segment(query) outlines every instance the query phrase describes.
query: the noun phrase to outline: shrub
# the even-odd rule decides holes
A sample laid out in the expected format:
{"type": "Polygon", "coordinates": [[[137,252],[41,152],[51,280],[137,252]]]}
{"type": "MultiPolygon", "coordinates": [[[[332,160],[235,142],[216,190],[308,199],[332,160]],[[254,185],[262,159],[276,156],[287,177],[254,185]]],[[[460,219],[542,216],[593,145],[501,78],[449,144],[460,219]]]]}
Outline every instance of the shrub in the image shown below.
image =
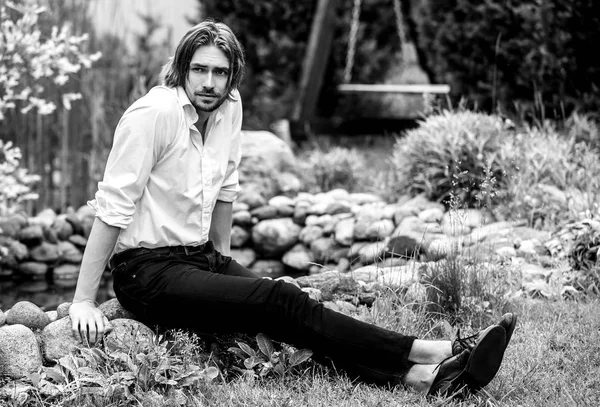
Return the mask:
{"type": "Polygon", "coordinates": [[[0,139],[0,216],[13,212],[18,208],[20,203],[29,200],[35,200],[39,196],[31,190],[32,185],[41,179],[38,175],[29,174],[26,169],[20,168],[21,152],[19,148],[13,146],[11,142],[5,143],[0,139]]]}
{"type": "Polygon", "coordinates": [[[423,193],[432,200],[441,202],[449,206],[452,199],[457,199],[468,207],[480,206],[486,203],[498,184],[503,184],[506,174],[510,172],[511,157],[503,156],[501,146],[513,133],[511,122],[495,115],[489,115],[467,111],[455,112],[443,111],[439,114],[430,116],[417,128],[409,131],[405,137],[398,139],[393,149],[392,162],[397,177],[396,190],[398,194],[408,193],[412,195],[423,193]]]}
{"type": "Polygon", "coordinates": [[[527,220],[528,224],[540,228],[552,229],[562,222],[576,218],[585,212],[597,214],[600,189],[600,158],[595,150],[591,149],[587,141],[581,141],[586,135],[574,130],[573,126],[567,128],[563,134],[547,122],[543,128],[529,128],[519,133],[502,146],[502,155],[512,157],[515,163],[509,176],[505,177],[502,187],[504,191],[502,200],[495,204],[495,213],[502,218],[510,218],[519,217],[527,220]]]}
{"type": "Polygon", "coordinates": [[[366,180],[365,175],[365,171],[367,167],[365,157],[354,149],[349,149],[341,147],[334,147],[327,150],[317,148],[304,153],[299,160],[302,164],[305,184],[308,189],[315,192],[322,192],[337,188],[341,188],[345,189],[349,192],[363,192],[366,180]]]}

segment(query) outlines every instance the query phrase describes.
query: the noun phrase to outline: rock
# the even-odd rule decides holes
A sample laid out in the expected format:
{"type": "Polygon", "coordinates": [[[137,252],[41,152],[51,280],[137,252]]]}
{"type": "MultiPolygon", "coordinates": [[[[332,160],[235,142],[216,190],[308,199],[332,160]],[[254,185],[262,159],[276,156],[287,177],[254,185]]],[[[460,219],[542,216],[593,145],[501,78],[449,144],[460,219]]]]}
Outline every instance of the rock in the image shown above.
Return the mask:
{"type": "Polygon", "coordinates": [[[99,309],[106,317],[110,321],[121,318],[136,319],[135,315],[124,308],[122,306],[116,298],[113,298],[99,305],[99,309]]]}
{"type": "Polygon", "coordinates": [[[354,232],[355,218],[347,218],[342,220],[341,220],[336,224],[334,232],[334,237],[335,241],[341,245],[345,246],[349,246],[353,243],[354,239],[354,232]]]}
{"type": "Polygon", "coordinates": [[[328,202],[325,208],[325,213],[328,214],[333,215],[345,213],[350,213],[352,209],[352,207],[349,202],[343,201],[336,201],[332,202],[328,202]]]}
{"type": "Polygon", "coordinates": [[[44,233],[41,225],[32,225],[21,229],[18,235],[18,240],[20,241],[29,247],[36,246],[42,243],[44,238],[44,233]]]}
{"type": "MultiPolygon", "coordinates": [[[[95,217],[88,217],[82,221],[75,212],[70,212],[65,215],[59,215],[56,222],[63,219],[70,224],[72,230],[71,234],[77,234],[85,236],[84,224],[85,220],[89,219],[93,220],[95,217]]],[[[66,240],[69,235],[64,232],[68,232],[68,228],[66,228],[62,231],[64,234],[66,240]]],[[[58,235],[58,229],[57,232],[58,235]]]]}
{"type": "Polygon", "coordinates": [[[238,212],[247,211],[251,210],[250,209],[250,207],[245,203],[241,202],[238,200],[237,200],[233,202],[232,206],[232,210],[234,214],[238,212]]]}
{"type": "Polygon", "coordinates": [[[380,267],[377,265],[371,265],[362,267],[353,271],[352,273],[352,277],[357,280],[363,281],[367,283],[372,282],[378,282],[385,285],[393,287],[407,287],[414,283],[419,282],[420,274],[419,268],[414,265],[416,264],[409,264],[399,267],[380,267]]]}
{"type": "Polygon", "coordinates": [[[315,240],[310,244],[310,248],[315,260],[315,262],[323,264],[332,261],[336,258],[336,254],[341,249],[345,250],[348,254],[348,247],[345,248],[336,243],[334,239],[330,237],[324,237],[315,240]]]}
{"type": "Polygon", "coordinates": [[[48,226],[43,226],[43,232],[45,241],[52,244],[56,245],[57,244],[59,240],[57,235],[55,231],[48,226]]]}
{"type": "Polygon", "coordinates": [[[21,219],[13,215],[9,217],[0,217],[0,234],[12,238],[18,238],[20,233],[21,229],[27,225],[27,221],[25,218],[25,223],[22,223],[21,219]]]}
{"type": "Polygon", "coordinates": [[[435,239],[428,243],[427,248],[427,258],[431,261],[436,261],[447,257],[453,254],[458,254],[462,248],[462,243],[457,239],[445,236],[441,238],[435,239]]]}
{"type": "Polygon", "coordinates": [[[441,222],[444,216],[445,211],[443,207],[431,207],[426,209],[425,209],[418,214],[418,218],[422,220],[423,222],[428,223],[441,222]]]}
{"type": "Polygon", "coordinates": [[[297,194],[303,188],[303,184],[301,180],[293,173],[286,171],[275,174],[275,179],[277,190],[287,196],[293,196],[297,194]]]}
{"type": "Polygon", "coordinates": [[[62,261],[79,264],[82,260],[83,254],[75,245],[68,241],[60,241],[57,245],[59,253],[59,260],[62,261]]]}
{"type": "Polygon", "coordinates": [[[240,172],[247,174],[255,172],[264,174],[272,170],[279,171],[296,169],[296,159],[291,148],[282,140],[272,133],[267,131],[242,131],[241,135],[243,156],[240,166],[240,172]]]}
{"type": "Polygon", "coordinates": [[[250,212],[246,210],[235,212],[233,214],[232,221],[233,225],[237,225],[243,227],[247,227],[252,226],[253,222],[252,220],[252,216],[250,212]]]}
{"type": "Polygon", "coordinates": [[[39,225],[49,227],[54,223],[57,218],[57,215],[55,211],[49,208],[46,208],[40,212],[37,216],[29,219],[29,225],[39,225]]]}
{"type": "Polygon", "coordinates": [[[29,394],[35,393],[36,389],[31,385],[22,383],[16,380],[0,388],[0,399],[7,399],[18,402],[22,400],[29,400],[29,394]]]}
{"type": "Polygon", "coordinates": [[[446,210],[442,204],[429,201],[423,193],[417,196],[402,204],[401,209],[407,212],[409,211],[413,213],[414,215],[418,214],[423,211],[430,208],[438,208],[442,210],[446,210]]]}
{"type": "Polygon", "coordinates": [[[143,351],[147,351],[153,347],[153,338],[154,334],[152,330],[142,323],[131,319],[122,318],[118,318],[111,321],[111,330],[105,336],[105,341],[128,351],[133,351],[137,353],[143,351]]]}
{"type": "Polygon", "coordinates": [[[539,240],[534,238],[535,239],[530,239],[522,241],[518,246],[517,251],[517,255],[524,257],[530,255],[534,256],[539,255],[544,255],[548,254],[546,248],[539,240]]]}
{"type": "Polygon", "coordinates": [[[242,247],[249,241],[250,237],[250,233],[245,229],[238,225],[234,225],[231,230],[231,248],[237,248],[242,247]]]}
{"type": "Polygon", "coordinates": [[[500,257],[504,259],[512,258],[517,256],[516,248],[508,246],[503,246],[505,247],[500,247],[496,249],[495,248],[495,253],[500,257]]]}
{"type": "Polygon", "coordinates": [[[253,249],[247,248],[236,249],[232,248],[231,251],[231,257],[235,260],[241,265],[248,268],[253,264],[257,257],[255,252],[253,249]]]}
{"type": "Polygon", "coordinates": [[[305,245],[309,246],[316,240],[323,237],[323,228],[319,226],[315,225],[311,225],[303,228],[300,232],[299,236],[299,240],[305,245]]]}
{"type": "Polygon", "coordinates": [[[26,245],[20,242],[15,240],[11,240],[8,244],[9,257],[11,255],[18,261],[22,261],[26,259],[29,255],[29,251],[26,245]]]}
{"type": "Polygon", "coordinates": [[[253,184],[245,184],[238,198],[240,202],[245,204],[251,209],[262,206],[266,205],[267,200],[266,199],[261,192],[262,188],[253,184]]]}
{"type": "Polygon", "coordinates": [[[250,211],[251,215],[259,220],[274,219],[279,217],[277,207],[272,206],[268,205],[264,205],[255,208],[250,211]]]}
{"type": "Polygon", "coordinates": [[[0,327],[4,325],[6,321],[6,314],[0,310],[0,327]]]}
{"type": "Polygon", "coordinates": [[[277,278],[285,275],[285,265],[281,261],[275,260],[261,260],[256,260],[252,266],[251,270],[255,273],[260,277],[264,277],[277,278]]]}
{"type": "Polygon", "coordinates": [[[360,286],[358,282],[353,278],[344,276],[339,278],[329,280],[323,284],[320,288],[322,295],[323,301],[331,301],[337,298],[345,296],[357,297],[360,290],[360,286]]]}
{"type": "Polygon", "coordinates": [[[5,325],[0,328],[0,376],[5,375],[14,378],[26,377],[28,374],[36,372],[42,367],[42,357],[35,334],[29,329],[23,325],[18,324],[16,325],[5,325]]]}
{"type": "Polygon", "coordinates": [[[88,239],[83,236],[79,235],[73,235],[69,236],[68,241],[75,245],[75,246],[80,248],[83,249],[87,244],[87,240],[88,239]]]}
{"type": "Polygon", "coordinates": [[[38,262],[51,263],[56,261],[60,257],[60,253],[57,245],[50,243],[46,242],[42,242],[41,244],[30,249],[30,257],[34,260],[38,262]]]}
{"type": "Polygon", "coordinates": [[[319,289],[333,279],[337,279],[341,278],[341,274],[336,271],[325,271],[320,273],[307,276],[298,277],[296,280],[301,287],[310,287],[314,288],[319,289]]]}
{"type": "Polygon", "coordinates": [[[414,233],[404,233],[395,235],[389,239],[386,250],[386,254],[396,257],[407,258],[417,258],[424,250],[424,238],[422,234],[412,232],[414,233]]]}
{"type": "Polygon", "coordinates": [[[80,265],[76,264],[64,263],[54,268],[53,272],[53,276],[55,280],[76,280],[79,274],[80,270],[80,265]]]}
{"type": "Polygon", "coordinates": [[[283,206],[294,207],[295,203],[293,199],[289,197],[280,195],[272,198],[268,200],[268,204],[269,206],[278,207],[285,207],[283,206]]]}
{"type": "Polygon", "coordinates": [[[287,266],[300,271],[308,271],[314,260],[312,253],[307,247],[302,244],[297,244],[284,254],[282,258],[282,262],[287,266]]]}
{"type": "Polygon", "coordinates": [[[252,239],[255,250],[267,256],[276,256],[285,252],[297,243],[301,228],[289,218],[276,219],[264,220],[253,227],[252,232],[252,239]]]}
{"type": "Polygon", "coordinates": [[[72,303],[70,302],[64,302],[66,303],[61,303],[57,308],[56,310],[58,315],[58,319],[61,319],[69,315],[69,309],[72,303]]]}
{"type": "Polygon", "coordinates": [[[305,223],[306,219],[309,214],[309,207],[303,204],[297,204],[294,209],[293,219],[294,223],[298,224],[299,225],[305,225],[305,223]]]}
{"type": "Polygon", "coordinates": [[[81,341],[73,336],[71,319],[68,317],[64,317],[47,325],[41,332],[42,352],[45,359],[49,361],[56,361],[62,357],[68,355],[69,353],[82,346],[81,341]]]}
{"type": "Polygon", "coordinates": [[[33,330],[43,329],[50,321],[48,317],[42,309],[36,305],[28,301],[19,301],[11,308],[6,320],[7,325],[15,325],[19,324],[27,327],[33,330]]]}
{"type": "Polygon", "coordinates": [[[377,261],[383,256],[387,249],[387,240],[382,241],[364,244],[360,246],[357,250],[353,244],[350,250],[350,254],[354,253],[353,258],[357,258],[361,264],[369,264],[373,263],[377,261]]]}
{"type": "Polygon", "coordinates": [[[324,193],[325,197],[329,200],[334,201],[349,201],[350,199],[350,193],[346,190],[342,188],[334,188],[324,193]]]}
{"type": "Polygon", "coordinates": [[[321,302],[322,300],[322,294],[320,289],[309,287],[305,287],[301,289],[308,294],[310,298],[316,301],[321,302]]]}
{"type": "Polygon", "coordinates": [[[391,220],[387,219],[381,219],[374,222],[367,226],[365,230],[365,234],[364,239],[371,241],[382,240],[388,237],[393,233],[394,229],[394,224],[391,220]]]}
{"type": "Polygon", "coordinates": [[[497,222],[478,227],[473,229],[470,234],[470,240],[474,242],[479,242],[488,241],[502,237],[506,237],[512,234],[512,230],[516,227],[510,222],[503,221],[501,222],[497,222]]]}
{"type": "Polygon", "coordinates": [[[445,234],[453,236],[461,235],[469,233],[473,229],[484,225],[485,219],[482,211],[477,209],[454,209],[445,213],[442,222],[442,227],[445,234]]]}
{"type": "Polygon", "coordinates": [[[57,311],[47,311],[44,313],[48,316],[50,323],[58,320],[58,315],[57,311]]]}
{"type": "Polygon", "coordinates": [[[48,265],[44,263],[29,261],[20,263],[19,268],[19,272],[24,275],[31,278],[41,278],[45,277],[48,269],[48,265]]]}
{"type": "Polygon", "coordinates": [[[373,203],[378,203],[383,202],[382,198],[374,194],[368,193],[352,193],[349,197],[349,201],[357,205],[363,205],[373,203]]]}

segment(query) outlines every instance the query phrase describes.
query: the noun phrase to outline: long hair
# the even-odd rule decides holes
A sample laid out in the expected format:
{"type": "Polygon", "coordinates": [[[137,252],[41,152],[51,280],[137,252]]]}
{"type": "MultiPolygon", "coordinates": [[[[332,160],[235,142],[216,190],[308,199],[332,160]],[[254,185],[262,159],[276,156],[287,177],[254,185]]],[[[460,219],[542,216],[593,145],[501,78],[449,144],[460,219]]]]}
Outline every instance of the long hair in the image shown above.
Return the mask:
{"type": "Polygon", "coordinates": [[[194,54],[199,47],[206,45],[212,45],[218,48],[226,55],[229,60],[230,66],[228,81],[228,92],[238,88],[245,72],[245,58],[243,49],[235,35],[229,27],[223,23],[208,19],[198,24],[189,30],[181,40],[176,48],[175,55],[163,67],[160,76],[160,82],[165,85],[171,87],[181,86],[184,87],[188,76],[191,61],[194,54]]]}

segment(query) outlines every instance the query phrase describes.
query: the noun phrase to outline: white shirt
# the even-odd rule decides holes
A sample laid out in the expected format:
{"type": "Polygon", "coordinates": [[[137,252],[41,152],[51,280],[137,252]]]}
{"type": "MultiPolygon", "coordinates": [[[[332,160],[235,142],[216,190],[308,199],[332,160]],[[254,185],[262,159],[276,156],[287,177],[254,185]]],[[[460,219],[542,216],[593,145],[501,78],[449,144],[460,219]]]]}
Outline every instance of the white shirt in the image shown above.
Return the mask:
{"type": "Polygon", "coordinates": [[[198,245],[207,242],[213,209],[217,200],[233,202],[239,193],[238,167],[241,157],[241,138],[242,110],[241,99],[237,91],[209,116],[205,141],[194,124],[199,118],[182,87],[172,88],[157,86],[130,106],[121,118],[116,129],[112,148],[108,158],[103,180],[99,183],[95,199],[87,203],[96,210],[96,216],[106,223],[122,229],[113,253],[136,247],[154,248],[163,246],[198,245]]]}

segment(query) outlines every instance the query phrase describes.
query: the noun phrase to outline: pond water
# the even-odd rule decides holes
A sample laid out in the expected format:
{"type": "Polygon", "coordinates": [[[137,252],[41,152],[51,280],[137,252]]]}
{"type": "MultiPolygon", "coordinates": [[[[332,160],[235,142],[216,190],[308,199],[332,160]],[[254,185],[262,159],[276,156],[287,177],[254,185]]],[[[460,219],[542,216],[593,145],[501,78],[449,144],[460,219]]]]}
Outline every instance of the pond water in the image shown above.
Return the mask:
{"type": "MultiPolygon", "coordinates": [[[[6,311],[19,301],[29,301],[37,305],[46,311],[53,310],[62,303],[72,301],[77,280],[75,279],[53,281],[50,279],[28,280],[18,280],[11,278],[0,279],[0,310],[6,311]]],[[[111,298],[114,294],[112,287],[112,279],[109,273],[104,275],[98,293],[96,301],[101,303],[111,298]]]]}

